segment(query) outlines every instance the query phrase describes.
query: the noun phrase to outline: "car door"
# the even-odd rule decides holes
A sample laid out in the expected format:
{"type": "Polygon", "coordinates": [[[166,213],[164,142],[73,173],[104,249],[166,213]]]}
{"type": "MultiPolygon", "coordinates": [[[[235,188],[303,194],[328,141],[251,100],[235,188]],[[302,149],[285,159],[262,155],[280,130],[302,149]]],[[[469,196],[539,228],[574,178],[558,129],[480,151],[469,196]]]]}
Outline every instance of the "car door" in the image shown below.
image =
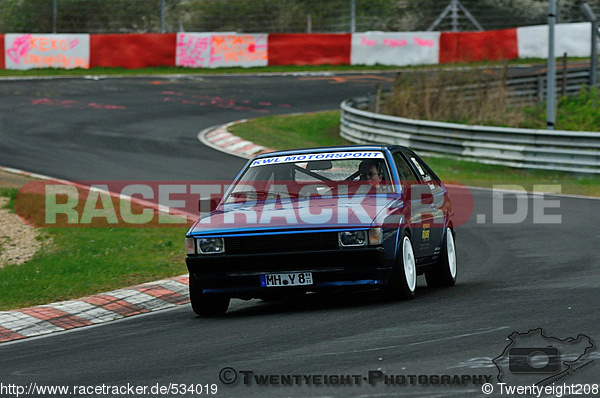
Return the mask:
{"type": "Polygon", "coordinates": [[[392,154],[397,169],[400,176],[402,188],[405,199],[410,204],[410,210],[408,222],[411,228],[412,232],[413,249],[417,258],[424,257],[432,255],[433,251],[431,246],[430,235],[431,225],[433,221],[431,208],[428,202],[427,195],[430,189],[428,185],[422,183],[422,178],[418,175],[415,167],[410,165],[410,160],[401,152],[399,151],[392,154]]]}
{"type": "Polygon", "coordinates": [[[441,248],[444,228],[444,213],[443,209],[445,193],[439,180],[418,156],[413,153],[408,153],[409,159],[411,165],[418,175],[421,200],[414,205],[419,206],[421,216],[421,220],[420,236],[418,236],[420,243],[419,252],[425,256],[432,256],[438,254],[441,248]]]}

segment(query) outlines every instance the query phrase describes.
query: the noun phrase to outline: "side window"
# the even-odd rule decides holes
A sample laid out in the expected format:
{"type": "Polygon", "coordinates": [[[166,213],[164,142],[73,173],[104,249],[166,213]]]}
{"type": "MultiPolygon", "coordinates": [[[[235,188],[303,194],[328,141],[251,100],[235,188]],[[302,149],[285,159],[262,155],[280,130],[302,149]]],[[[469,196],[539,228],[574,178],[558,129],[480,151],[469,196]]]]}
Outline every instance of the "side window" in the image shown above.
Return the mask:
{"type": "Polygon", "coordinates": [[[405,160],[399,152],[393,153],[393,158],[397,168],[399,171],[403,180],[410,182],[419,180],[405,160]]]}
{"type": "Polygon", "coordinates": [[[433,180],[432,176],[431,176],[426,167],[419,162],[415,157],[410,157],[410,161],[412,162],[414,166],[417,170],[423,181],[427,182],[433,180]]]}
{"type": "Polygon", "coordinates": [[[422,180],[429,185],[434,195],[441,192],[441,185],[434,183],[438,180],[437,176],[433,175],[425,165],[420,160],[413,156],[410,156],[410,160],[417,170],[422,180]]]}

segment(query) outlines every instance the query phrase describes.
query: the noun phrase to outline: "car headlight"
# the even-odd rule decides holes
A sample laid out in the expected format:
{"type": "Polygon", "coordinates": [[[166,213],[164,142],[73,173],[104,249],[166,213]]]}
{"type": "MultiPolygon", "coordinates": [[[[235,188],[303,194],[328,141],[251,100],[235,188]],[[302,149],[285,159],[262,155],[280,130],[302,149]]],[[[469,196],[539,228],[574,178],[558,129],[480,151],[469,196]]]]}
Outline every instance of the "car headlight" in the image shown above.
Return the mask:
{"type": "Polygon", "coordinates": [[[339,233],[339,242],[342,247],[349,247],[366,246],[368,242],[367,237],[366,231],[347,231],[339,233]]]}
{"type": "Polygon", "coordinates": [[[373,246],[382,244],[383,233],[382,232],[382,228],[378,227],[374,228],[371,228],[367,231],[345,231],[339,233],[339,243],[341,247],[360,247],[369,245],[373,246]]]}
{"type": "Polygon", "coordinates": [[[223,238],[201,238],[197,240],[198,242],[198,248],[200,253],[204,254],[225,253],[225,247],[223,238]]]}

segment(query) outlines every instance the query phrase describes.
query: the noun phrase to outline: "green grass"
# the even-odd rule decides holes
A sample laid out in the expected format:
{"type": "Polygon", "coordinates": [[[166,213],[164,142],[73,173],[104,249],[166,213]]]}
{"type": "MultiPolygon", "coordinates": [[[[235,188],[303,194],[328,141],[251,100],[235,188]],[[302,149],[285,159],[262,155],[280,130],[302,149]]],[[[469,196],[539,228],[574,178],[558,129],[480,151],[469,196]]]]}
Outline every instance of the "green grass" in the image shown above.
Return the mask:
{"type": "MultiPolygon", "coordinates": [[[[598,106],[600,103],[600,90],[594,87],[589,88],[583,87],[577,95],[562,98],[558,101],[555,124],[556,129],[562,130],[579,131],[600,131],[600,109],[598,106]]],[[[545,129],[546,127],[546,103],[541,103],[535,106],[525,107],[523,111],[526,116],[525,121],[521,123],[519,127],[545,129]]]]}
{"type": "Polygon", "coordinates": [[[20,265],[10,265],[0,269],[0,310],[24,307],[80,297],[186,273],[183,248],[184,229],[135,229],[131,228],[115,229],[96,228],[84,229],[78,228],[74,229],[62,228],[43,230],[42,239],[52,238],[51,246],[38,252],[32,260],[20,265]]]}
{"type": "Polygon", "coordinates": [[[454,181],[468,186],[488,188],[499,185],[516,185],[525,189],[530,192],[535,191],[542,191],[558,193],[555,189],[559,188],[561,193],[566,194],[592,196],[600,197],[600,176],[580,173],[580,174],[564,172],[514,168],[504,166],[490,165],[444,157],[424,157],[427,162],[443,181],[454,181]]]}
{"type": "MultiPolygon", "coordinates": [[[[185,274],[187,270],[185,265],[183,243],[186,229],[182,228],[51,228],[41,230],[37,240],[45,243],[40,251],[29,261],[20,265],[10,265],[0,268],[0,310],[7,310],[75,298],[160,279],[185,274]]],[[[10,195],[14,198],[15,190],[1,189],[0,195],[10,195]]]]}
{"type": "Polygon", "coordinates": [[[306,147],[340,145],[350,143],[339,136],[339,127],[340,111],[326,111],[300,115],[270,116],[254,119],[247,122],[232,126],[229,130],[236,135],[256,143],[275,149],[288,149],[306,147]]]}
{"type": "Polygon", "coordinates": [[[14,212],[14,203],[15,197],[18,191],[18,189],[14,188],[10,188],[0,187],[0,197],[5,197],[9,198],[9,201],[1,208],[6,209],[8,209],[14,212]]]}
{"type": "MultiPolygon", "coordinates": [[[[442,180],[458,182],[465,185],[480,187],[492,187],[496,185],[518,185],[529,191],[538,190],[544,190],[539,185],[551,185],[550,190],[554,190],[560,184],[561,193],[594,196],[600,196],[600,176],[596,175],[568,173],[566,172],[520,169],[502,166],[484,164],[445,157],[424,157],[442,180]]],[[[328,111],[291,116],[273,116],[257,118],[244,123],[235,125],[229,129],[232,133],[260,145],[275,149],[290,149],[304,147],[323,146],[343,144],[349,144],[339,136],[339,111],[328,111]]]]}

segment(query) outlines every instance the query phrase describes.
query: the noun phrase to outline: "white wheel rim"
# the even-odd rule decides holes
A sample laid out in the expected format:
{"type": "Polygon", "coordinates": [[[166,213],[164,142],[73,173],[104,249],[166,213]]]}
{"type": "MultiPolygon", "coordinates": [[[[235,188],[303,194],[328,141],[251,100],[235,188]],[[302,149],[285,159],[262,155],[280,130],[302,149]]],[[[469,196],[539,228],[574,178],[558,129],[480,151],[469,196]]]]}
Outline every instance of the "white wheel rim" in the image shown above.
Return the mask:
{"type": "Polygon", "coordinates": [[[452,278],[455,278],[457,269],[456,266],[456,257],[455,244],[452,232],[448,227],[446,233],[447,252],[449,269],[452,278]]]}
{"type": "Polygon", "coordinates": [[[403,241],[403,263],[405,276],[408,288],[411,292],[415,290],[416,282],[416,267],[413,249],[410,239],[406,236],[403,241]]]}

